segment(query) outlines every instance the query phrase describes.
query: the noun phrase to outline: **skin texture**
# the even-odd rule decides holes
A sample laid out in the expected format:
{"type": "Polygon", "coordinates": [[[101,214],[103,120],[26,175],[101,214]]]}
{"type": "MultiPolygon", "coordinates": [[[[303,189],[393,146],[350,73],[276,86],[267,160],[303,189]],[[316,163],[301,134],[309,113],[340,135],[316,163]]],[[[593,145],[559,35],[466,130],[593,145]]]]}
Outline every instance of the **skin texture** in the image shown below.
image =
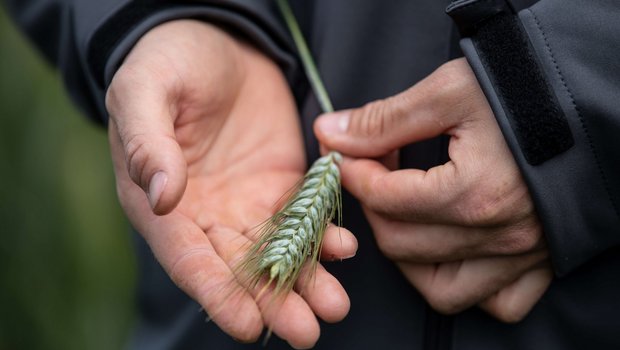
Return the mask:
{"type": "MultiPolygon", "coordinates": [[[[148,33],[137,43],[115,75],[106,96],[106,105],[110,115],[109,136],[120,202],[128,218],[148,243],[155,256],[174,282],[201,305],[221,329],[240,341],[256,341],[265,325],[272,327],[274,333],[296,348],[310,348],[318,339],[320,332],[316,316],[328,322],[336,322],[345,317],[349,309],[349,298],[339,282],[319,265],[315,276],[316,282],[301,284],[295,289],[305,288],[302,293],[290,293],[277,312],[267,307],[268,295],[256,302],[256,291],[246,291],[235,280],[231,270],[252,237],[252,229],[271,215],[280,196],[292,187],[303,174],[306,167],[299,122],[293,98],[286,82],[276,65],[256,50],[215,27],[198,21],[182,20],[160,25],[148,33]]],[[[358,243],[349,231],[331,226],[326,234],[322,257],[340,259],[354,256],[358,243]]]]}
{"type": "Polygon", "coordinates": [[[476,79],[465,59],[458,59],[447,63],[410,89],[390,98],[369,103],[364,107],[321,116],[315,123],[315,132],[324,149],[340,151],[347,157],[341,167],[344,187],[360,200],[374,232],[379,248],[400,267],[401,271],[435,309],[449,315],[477,305],[503,322],[517,322],[527,315],[546,290],[552,278],[547,249],[530,195],[476,79]],[[450,135],[449,162],[426,171],[414,169],[395,170],[399,147],[442,134],[450,135]]]}

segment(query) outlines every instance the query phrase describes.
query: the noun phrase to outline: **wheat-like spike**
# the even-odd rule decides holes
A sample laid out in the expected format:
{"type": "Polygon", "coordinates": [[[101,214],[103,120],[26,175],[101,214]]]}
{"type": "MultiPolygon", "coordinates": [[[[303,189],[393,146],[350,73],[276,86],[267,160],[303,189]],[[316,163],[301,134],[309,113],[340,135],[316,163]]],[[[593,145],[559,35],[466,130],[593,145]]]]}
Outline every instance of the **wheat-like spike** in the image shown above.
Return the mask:
{"type": "Polygon", "coordinates": [[[280,210],[266,222],[260,231],[258,239],[254,242],[238,266],[238,272],[248,288],[255,288],[261,280],[266,278],[267,282],[262,291],[273,284],[273,299],[277,299],[290,291],[294,285],[304,264],[310,257],[311,270],[313,274],[318,261],[324,234],[328,224],[336,217],[336,212],[340,213],[341,205],[340,172],[338,166],[343,157],[335,151],[315,161],[306,174],[300,187],[280,210]]]}
{"type": "MultiPolygon", "coordinates": [[[[298,278],[302,268],[310,257],[309,279],[314,276],[322,246],[323,238],[328,224],[338,215],[338,224],[341,224],[342,208],[340,173],[338,166],[342,161],[342,155],[336,151],[317,159],[305,175],[300,187],[296,190],[281,210],[271,217],[261,228],[257,239],[234,269],[236,276],[247,289],[255,289],[262,280],[266,282],[255,299],[260,300],[263,294],[272,285],[273,291],[269,305],[290,292],[298,278]]],[[[287,0],[277,0],[277,4],[285,20],[299,53],[304,68],[323,112],[334,112],[333,107],[319,74],[318,70],[287,0]]],[[[271,333],[271,325],[265,338],[265,345],[271,333]]]]}

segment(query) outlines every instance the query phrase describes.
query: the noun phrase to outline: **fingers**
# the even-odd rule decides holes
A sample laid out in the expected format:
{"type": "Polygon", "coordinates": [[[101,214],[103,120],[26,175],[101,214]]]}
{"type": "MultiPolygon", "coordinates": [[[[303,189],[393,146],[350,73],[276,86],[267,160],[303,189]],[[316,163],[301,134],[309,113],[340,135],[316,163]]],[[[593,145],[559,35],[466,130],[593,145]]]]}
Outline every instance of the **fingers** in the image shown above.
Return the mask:
{"type": "MultiPolygon", "coordinates": [[[[274,333],[296,348],[308,348],[313,346],[320,334],[319,326],[312,310],[306,302],[296,293],[290,293],[281,300],[273,300],[271,291],[267,290],[257,302],[266,324],[270,326],[274,333]]],[[[248,238],[230,229],[214,227],[207,234],[219,255],[231,266],[231,270],[235,269],[238,263],[243,257],[250,243],[248,238]]],[[[261,293],[262,285],[249,291],[255,299],[261,293]]]]}
{"type": "Polygon", "coordinates": [[[534,207],[528,189],[508,152],[502,162],[497,162],[495,168],[482,166],[482,161],[477,163],[479,168],[474,169],[457,165],[457,161],[450,161],[441,166],[437,166],[426,171],[415,169],[406,169],[390,171],[382,164],[374,160],[345,158],[340,167],[343,186],[371,210],[391,218],[422,223],[437,223],[477,227],[482,226],[495,226],[523,220],[534,214],[534,207]]]}
{"type": "MultiPolygon", "coordinates": [[[[412,169],[391,171],[377,160],[347,158],[341,167],[342,184],[363,204],[381,250],[389,257],[399,262],[406,276],[436,309],[448,313],[454,313],[488,298],[516,280],[547,258],[541,231],[528,190],[506,145],[488,104],[469,66],[463,59],[450,62],[405,92],[386,99],[373,102],[361,108],[323,115],[315,122],[315,132],[324,148],[335,150],[356,158],[380,158],[405,145],[443,134],[450,135],[449,153],[450,161],[427,171],[412,169]],[[412,262],[436,262],[436,265],[403,263],[412,262]]],[[[532,288],[519,297],[513,296],[522,310],[539,297],[541,288],[532,288]]],[[[502,296],[507,299],[510,293],[504,292],[490,299],[488,308],[502,296]]],[[[532,276],[517,285],[525,285],[532,276]]]]}
{"type": "Polygon", "coordinates": [[[314,313],[326,322],[333,323],[341,321],[348,314],[350,307],[350,301],[344,289],[340,283],[334,276],[327,272],[321,264],[317,264],[315,272],[311,271],[311,266],[307,265],[303,269],[297,282],[295,288],[311,307],[314,313]]]}
{"type": "MultiPolygon", "coordinates": [[[[321,264],[317,264],[316,271],[314,274],[310,270],[308,265],[305,266],[295,287],[311,306],[316,315],[325,321],[332,323],[341,321],[348,313],[350,306],[350,302],[348,296],[339,281],[332,275],[327,272],[321,264]]],[[[323,241],[321,256],[322,260],[339,260],[351,258],[355,255],[358,247],[358,242],[354,235],[347,229],[330,224],[327,229],[323,241]]]]}
{"type": "Polygon", "coordinates": [[[546,264],[527,272],[515,281],[479,304],[480,307],[494,317],[504,322],[513,323],[521,321],[531,310],[543,295],[551,283],[553,277],[553,273],[548,265],[546,264]]]}
{"type": "Polygon", "coordinates": [[[358,246],[357,240],[351,232],[345,228],[330,224],[327,229],[324,236],[322,249],[321,250],[321,259],[328,261],[339,260],[351,258],[356,254],[358,246]]]}
{"type": "Polygon", "coordinates": [[[459,223],[461,218],[454,211],[454,203],[462,190],[456,183],[455,169],[451,163],[425,171],[413,169],[390,171],[382,164],[374,160],[345,158],[340,167],[343,186],[370,209],[391,217],[421,222],[432,222],[459,223]]]}
{"type": "Polygon", "coordinates": [[[149,236],[148,241],[153,252],[162,266],[177,286],[200,304],[209,316],[224,332],[237,339],[244,342],[252,342],[258,339],[263,329],[263,322],[260,310],[257,306],[252,295],[236,283],[230,268],[217,253],[203,232],[190,223],[180,224],[186,218],[175,213],[162,217],[157,218],[153,223],[159,226],[152,229],[154,234],[149,236]]]}
{"type": "Polygon", "coordinates": [[[467,227],[455,225],[435,224],[423,224],[389,219],[382,217],[371,211],[365,210],[366,215],[372,227],[377,244],[383,254],[392,260],[400,262],[434,263],[455,261],[474,258],[508,255],[519,255],[544,248],[545,244],[540,228],[536,221],[508,227],[467,227]]]}
{"type": "MultiPolygon", "coordinates": [[[[297,288],[302,294],[291,292],[279,303],[272,304],[272,291],[268,291],[257,301],[261,310],[266,323],[272,327],[273,332],[297,348],[309,348],[315,344],[320,334],[319,326],[314,314],[328,322],[336,322],[345,317],[348,312],[350,304],[348,297],[340,283],[319,264],[315,273],[312,277],[307,265],[298,279],[297,288]]],[[[250,241],[247,237],[230,230],[214,228],[207,233],[217,252],[229,265],[234,266],[243,256],[250,241]]],[[[250,292],[256,297],[263,287],[260,286],[250,292]]]]}
{"type": "Polygon", "coordinates": [[[158,216],[153,213],[143,192],[129,177],[121,151],[121,146],[116,137],[111,136],[111,145],[120,201],[129,219],[137,230],[142,234],[159,262],[174,282],[192,298],[197,301],[225,332],[242,341],[253,341],[259,337],[263,324],[260,312],[251,295],[245,292],[235,294],[234,301],[227,302],[230,293],[226,291],[234,286],[230,284],[234,279],[227,264],[219,257],[211,243],[202,230],[184,215],[174,212],[164,216],[158,216]]]}
{"type": "Polygon", "coordinates": [[[518,279],[522,275],[547,259],[547,252],[540,251],[519,256],[495,257],[468,260],[457,262],[437,264],[414,264],[402,263],[398,264],[401,269],[410,282],[415,286],[434,309],[447,314],[453,314],[477,304],[518,279]]]}
{"type": "Polygon", "coordinates": [[[467,63],[463,60],[456,60],[448,63],[409,90],[388,99],[374,102],[363,108],[320,117],[315,126],[317,135],[324,146],[357,157],[384,157],[398,147],[442,134],[450,134],[449,155],[451,161],[424,171],[412,169],[389,172],[386,167],[377,162],[355,159],[342,165],[343,185],[372,210],[400,219],[467,225],[495,225],[502,221],[529,214],[533,207],[515,162],[506,145],[488,104],[467,63]]]}
{"type": "Polygon", "coordinates": [[[187,165],[181,149],[175,138],[174,125],[174,118],[170,96],[172,87],[158,81],[157,76],[147,70],[134,70],[127,68],[121,68],[114,77],[106,97],[106,106],[110,114],[110,133],[116,134],[120,143],[129,176],[146,194],[153,212],[160,215],[170,212],[179,202],[185,189],[187,178],[187,165]]]}
{"type": "Polygon", "coordinates": [[[464,58],[447,63],[428,77],[404,92],[389,98],[372,102],[360,108],[323,115],[316,120],[314,127],[315,133],[321,143],[328,147],[356,157],[377,157],[410,143],[430,138],[450,131],[469,111],[469,101],[475,94],[475,78],[464,58]]]}

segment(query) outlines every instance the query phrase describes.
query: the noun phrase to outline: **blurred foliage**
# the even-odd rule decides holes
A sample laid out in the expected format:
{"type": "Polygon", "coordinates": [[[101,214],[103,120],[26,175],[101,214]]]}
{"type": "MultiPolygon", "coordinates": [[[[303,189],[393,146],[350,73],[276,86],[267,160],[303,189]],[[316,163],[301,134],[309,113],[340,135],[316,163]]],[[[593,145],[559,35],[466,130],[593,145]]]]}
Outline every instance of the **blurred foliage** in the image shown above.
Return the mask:
{"type": "Polygon", "coordinates": [[[0,349],[117,349],[122,348],[130,329],[134,311],[133,300],[135,264],[131,249],[129,230],[117,203],[105,131],[79,114],[70,103],[57,73],[41,59],[0,9],[0,296],[0,349]]]}

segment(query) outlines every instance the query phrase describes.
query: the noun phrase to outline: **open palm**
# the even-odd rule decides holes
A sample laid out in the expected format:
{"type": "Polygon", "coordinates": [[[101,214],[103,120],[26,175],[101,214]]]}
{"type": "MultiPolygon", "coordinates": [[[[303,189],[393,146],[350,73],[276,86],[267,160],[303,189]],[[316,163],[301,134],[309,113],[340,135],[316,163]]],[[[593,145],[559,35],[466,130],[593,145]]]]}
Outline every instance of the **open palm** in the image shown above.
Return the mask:
{"type": "MultiPolygon", "coordinates": [[[[252,291],[231,294],[231,289],[244,290],[234,280],[231,267],[243,252],[242,247],[252,238],[253,228],[276,211],[275,203],[301,177],[306,166],[300,129],[293,98],[281,73],[271,61],[256,50],[212,26],[196,21],[183,20],[164,24],[150,31],[139,41],[116,74],[109,88],[106,103],[110,116],[110,141],[120,201],[131,222],[147,241],[158,260],[176,284],[201,304],[221,328],[235,338],[248,341],[256,339],[266,323],[294,347],[310,347],[318,340],[319,328],[315,314],[327,321],[338,321],[347,314],[349,306],[348,297],[336,279],[319,266],[314,284],[308,284],[302,295],[291,292],[278,313],[266,312],[264,302],[255,302],[252,291]]],[[[355,239],[345,230],[339,230],[343,242],[332,228],[326,236],[323,255],[339,258],[353,255],[356,248],[355,239]]]]}

